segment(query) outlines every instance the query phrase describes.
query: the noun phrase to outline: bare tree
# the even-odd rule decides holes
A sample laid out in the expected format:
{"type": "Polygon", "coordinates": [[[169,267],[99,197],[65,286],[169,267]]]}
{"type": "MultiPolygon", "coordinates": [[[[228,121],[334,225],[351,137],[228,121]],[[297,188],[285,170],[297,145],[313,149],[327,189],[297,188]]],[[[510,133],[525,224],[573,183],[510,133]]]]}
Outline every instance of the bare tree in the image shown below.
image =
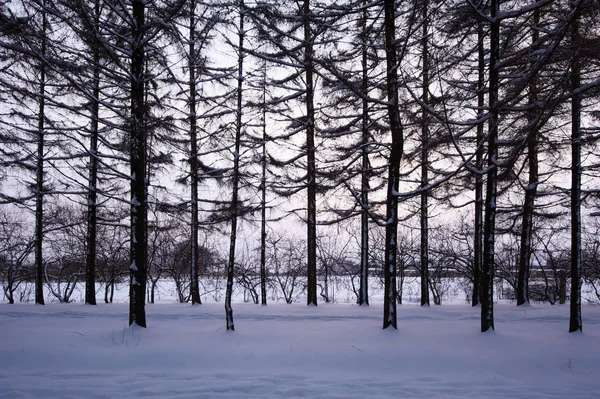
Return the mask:
{"type": "Polygon", "coordinates": [[[4,295],[11,305],[15,303],[15,295],[21,284],[26,284],[31,277],[28,268],[28,263],[34,248],[34,242],[28,235],[28,233],[24,227],[25,221],[17,215],[9,205],[0,205],[0,278],[2,285],[4,295]]]}

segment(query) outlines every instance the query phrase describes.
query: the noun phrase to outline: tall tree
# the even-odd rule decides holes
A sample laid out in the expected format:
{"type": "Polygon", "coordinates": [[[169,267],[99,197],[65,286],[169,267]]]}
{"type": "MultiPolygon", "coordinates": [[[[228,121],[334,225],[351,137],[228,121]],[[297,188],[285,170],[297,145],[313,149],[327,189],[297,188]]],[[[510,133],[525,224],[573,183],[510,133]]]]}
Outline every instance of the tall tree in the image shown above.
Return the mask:
{"type": "Polygon", "coordinates": [[[303,39],[304,43],[304,63],[306,87],[305,99],[306,109],[306,145],[307,167],[306,184],[307,182],[307,305],[317,305],[317,244],[316,225],[317,221],[316,206],[316,190],[317,186],[316,177],[315,146],[315,119],[314,96],[314,80],[313,75],[314,71],[313,58],[313,43],[315,39],[311,27],[311,17],[310,0],[304,0],[302,11],[302,19],[304,35],[303,39]]]}
{"type": "Polygon", "coordinates": [[[307,259],[307,305],[317,305],[317,259],[316,242],[317,208],[316,204],[317,188],[316,150],[315,145],[316,118],[315,103],[315,82],[316,66],[314,45],[318,37],[325,29],[324,24],[319,23],[318,14],[313,12],[310,0],[292,3],[292,9],[285,6],[260,3],[252,9],[252,17],[259,36],[265,39],[271,50],[254,51],[251,53],[285,70],[283,77],[270,80],[271,86],[278,95],[271,102],[271,110],[289,122],[289,131],[279,136],[271,135],[272,140],[295,141],[302,132],[306,135],[301,145],[292,144],[300,153],[292,158],[281,161],[270,155],[272,162],[285,169],[283,172],[289,180],[274,185],[273,189],[281,195],[290,196],[306,189],[306,216],[301,218],[306,223],[307,259]],[[303,111],[301,117],[291,111],[291,103],[296,102],[303,111]],[[297,166],[305,172],[300,177],[292,176],[297,169],[292,166],[297,166]]]}
{"type": "MultiPolygon", "coordinates": [[[[44,266],[43,265],[43,208],[44,198],[44,169],[45,109],[46,83],[47,66],[45,61],[41,61],[39,67],[39,86],[38,109],[38,130],[36,172],[36,183],[35,194],[36,198],[35,215],[35,270],[36,274],[35,283],[35,300],[36,304],[44,304],[43,283],[44,266]]],[[[42,59],[46,56],[47,37],[47,17],[45,7],[47,2],[44,0],[41,12],[41,22],[40,43],[39,48],[42,59]]]]}
{"type": "Polygon", "coordinates": [[[130,141],[130,167],[131,175],[130,190],[131,194],[130,211],[131,234],[130,239],[130,297],[129,324],[135,323],[141,327],[146,327],[145,300],[147,272],[147,215],[148,205],[146,199],[147,194],[145,181],[146,173],[146,132],[144,128],[146,115],[144,70],[145,60],[145,31],[147,27],[145,23],[145,2],[141,0],[133,0],[132,3],[130,88],[131,102],[130,141]]]}
{"type": "Polygon", "coordinates": [[[475,179],[474,229],[474,244],[473,279],[472,306],[476,306],[480,304],[481,290],[481,274],[483,254],[483,210],[484,206],[483,191],[484,182],[483,175],[480,171],[483,170],[483,162],[485,147],[485,124],[484,120],[485,106],[485,83],[486,79],[485,70],[485,42],[484,23],[481,18],[477,18],[477,53],[478,57],[477,80],[477,107],[478,113],[477,118],[479,122],[477,122],[475,168],[476,168],[475,179]]]}
{"type": "Polygon", "coordinates": [[[423,105],[421,127],[421,175],[420,222],[421,231],[420,240],[420,268],[421,290],[421,306],[429,306],[429,244],[428,240],[429,232],[429,216],[428,212],[429,202],[429,190],[426,189],[429,183],[428,172],[428,167],[429,128],[428,117],[430,76],[429,53],[429,0],[423,0],[422,5],[422,36],[421,41],[422,63],[422,103],[423,105]]]}
{"type": "MultiPolygon", "coordinates": [[[[99,46],[91,40],[89,48],[92,54],[93,69],[92,96],[90,103],[90,130],[89,153],[88,202],[87,217],[86,256],[86,276],[85,303],[92,305],[96,304],[95,288],[96,278],[97,220],[98,197],[97,193],[98,179],[98,148],[100,96],[100,53],[99,46]]],[[[98,33],[100,28],[100,0],[95,0],[94,4],[93,19],[93,25],[94,33],[98,33]]]]}
{"type": "Polygon", "coordinates": [[[233,282],[235,262],[235,252],[237,236],[237,226],[240,209],[238,196],[240,176],[240,146],[242,135],[242,107],[243,93],[244,71],[244,58],[245,54],[244,45],[244,38],[245,34],[244,25],[244,21],[245,7],[244,0],[238,0],[237,4],[239,15],[237,56],[238,54],[237,83],[236,98],[237,106],[235,114],[235,139],[233,155],[233,171],[231,213],[231,229],[230,238],[229,257],[227,269],[227,277],[225,307],[226,313],[226,330],[234,330],[233,313],[231,302],[233,290],[233,282]]]}
{"type": "Polygon", "coordinates": [[[368,144],[370,140],[369,125],[370,126],[368,93],[369,89],[369,70],[368,66],[369,48],[368,22],[369,20],[367,4],[367,0],[362,0],[361,27],[361,92],[363,96],[361,101],[362,105],[361,132],[361,194],[360,198],[361,210],[361,232],[360,255],[360,275],[358,305],[369,305],[368,290],[369,266],[369,197],[370,184],[369,181],[369,149],[368,144]]]}
{"type": "Polygon", "coordinates": [[[191,220],[190,224],[191,230],[191,269],[190,267],[191,280],[190,287],[192,304],[201,304],[199,289],[199,256],[198,235],[199,223],[198,194],[199,176],[198,153],[197,122],[196,114],[197,110],[197,80],[196,73],[198,69],[199,56],[196,47],[197,43],[196,36],[197,25],[196,10],[196,0],[189,0],[189,34],[187,59],[189,75],[189,126],[190,148],[190,172],[191,182],[190,186],[191,192],[191,220]]]}
{"type": "Polygon", "coordinates": [[[356,291],[358,305],[368,305],[369,247],[370,223],[384,218],[373,211],[380,202],[371,200],[371,193],[383,187],[384,166],[372,167],[372,162],[386,162],[377,154],[385,151],[383,141],[374,137],[378,134],[387,134],[387,126],[379,121],[379,114],[384,114],[384,101],[380,83],[383,79],[381,35],[383,31],[381,19],[377,15],[380,11],[378,5],[362,0],[351,0],[346,3],[338,3],[322,11],[335,21],[326,32],[326,40],[320,39],[320,44],[325,42],[324,55],[319,57],[316,72],[323,82],[323,96],[327,99],[319,109],[322,120],[319,136],[323,137],[319,174],[320,181],[319,189],[327,193],[323,214],[318,224],[335,225],[354,217],[359,217],[360,226],[357,232],[357,240],[360,265],[357,275],[360,282],[356,291]],[[358,46],[339,44],[346,42],[360,43],[358,46]],[[350,192],[351,199],[339,201],[339,197],[347,198],[350,192]]]}
{"type": "Polygon", "coordinates": [[[495,230],[497,195],[498,155],[499,107],[499,74],[500,38],[499,0],[491,0],[490,7],[490,42],[489,69],[489,92],[488,96],[489,116],[487,155],[488,170],[486,174],[486,186],[485,209],[483,238],[484,246],[481,276],[481,331],[485,332],[494,328],[493,299],[494,266],[495,230]]]}
{"type": "Polygon", "coordinates": [[[262,77],[262,121],[261,164],[261,182],[260,186],[261,196],[261,222],[260,245],[260,276],[261,298],[261,305],[267,305],[267,277],[266,254],[267,235],[266,226],[266,215],[267,203],[266,199],[267,187],[267,153],[266,149],[267,143],[267,108],[266,104],[267,98],[267,63],[263,60],[262,77]]]}
{"type": "Polygon", "coordinates": [[[391,136],[391,144],[388,168],[388,185],[386,201],[386,231],[384,277],[384,305],[383,328],[391,327],[397,330],[396,299],[397,246],[398,240],[397,234],[398,220],[398,196],[400,164],[402,159],[404,140],[403,129],[399,109],[398,82],[398,70],[396,40],[395,11],[396,7],[395,0],[384,0],[386,67],[386,89],[388,101],[388,114],[391,136]]]}
{"type": "MultiPolygon", "coordinates": [[[[571,290],[569,332],[582,331],[581,298],[581,176],[582,172],[581,157],[581,122],[582,96],[580,92],[581,76],[581,57],[579,45],[581,39],[579,31],[579,19],[575,18],[572,23],[570,33],[571,49],[570,87],[572,95],[571,102],[571,150],[572,154],[571,171],[571,290]]],[[[576,12],[577,1],[570,2],[576,12]]]]}
{"type": "MultiPolygon", "coordinates": [[[[530,110],[528,117],[529,124],[533,128],[528,132],[527,143],[528,175],[528,184],[525,188],[525,197],[523,209],[521,239],[516,296],[517,296],[517,305],[522,305],[529,302],[529,274],[531,265],[533,227],[533,217],[535,209],[535,198],[537,193],[538,179],[538,135],[535,128],[537,116],[538,92],[537,75],[530,79],[528,90],[528,97],[530,110]]],[[[533,12],[533,22],[531,39],[533,48],[539,40],[539,28],[540,12],[537,7],[533,12]]]]}
{"type": "MultiPolygon", "coordinates": [[[[212,65],[209,53],[215,37],[216,27],[221,20],[219,3],[208,3],[195,0],[189,0],[178,17],[174,19],[171,40],[185,65],[183,69],[185,76],[178,74],[178,63],[174,63],[168,72],[170,85],[180,89],[170,96],[177,113],[181,110],[183,114],[181,122],[181,135],[176,134],[168,138],[168,143],[174,151],[184,153],[188,167],[177,180],[185,189],[189,189],[189,202],[175,206],[175,210],[184,205],[189,206],[190,216],[189,222],[190,230],[190,296],[192,304],[201,304],[199,276],[201,270],[199,236],[201,228],[209,225],[208,219],[202,220],[202,212],[212,210],[202,207],[203,204],[216,204],[220,201],[213,201],[207,196],[200,195],[200,187],[202,183],[207,183],[212,179],[222,177],[222,171],[212,167],[212,163],[206,163],[202,158],[212,159],[220,152],[225,150],[226,144],[211,145],[222,132],[217,128],[215,133],[211,127],[216,117],[223,111],[217,99],[222,93],[215,94],[213,90],[208,90],[204,87],[214,83],[221,87],[224,74],[219,65],[212,65]]],[[[175,196],[174,201],[179,202],[181,197],[175,196]]]]}
{"type": "Polygon", "coordinates": [[[2,195],[3,201],[25,204],[33,199],[34,229],[33,239],[35,302],[44,305],[44,265],[43,250],[44,228],[44,206],[46,196],[50,194],[49,189],[50,185],[46,170],[49,151],[52,145],[49,112],[47,101],[51,97],[48,83],[50,78],[48,59],[53,57],[52,29],[49,23],[45,0],[38,2],[25,2],[18,10],[4,9],[1,46],[12,59],[2,71],[2,85],[6,95],[4,102],[8,110],[2,119],[3,158],[7,165],[15,166],[35,174],[34,181],[28,184],[32,194],[26,196],[19,194],[2,195]]]}

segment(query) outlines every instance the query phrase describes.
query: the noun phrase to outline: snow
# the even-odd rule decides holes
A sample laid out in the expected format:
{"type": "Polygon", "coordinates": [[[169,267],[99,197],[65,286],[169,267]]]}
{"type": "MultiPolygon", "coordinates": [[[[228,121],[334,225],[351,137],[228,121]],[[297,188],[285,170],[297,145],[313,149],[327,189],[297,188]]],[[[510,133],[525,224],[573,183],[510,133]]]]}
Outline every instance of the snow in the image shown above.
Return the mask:
{"type": "Polygon", "coordinates": [[[112,398],[149,397],[172,398],[421,398],[561,398],[600,398],[600,307],[584,306],[584,333],[568,334],[568,306],[537,305],[525,308],[509,304],[496,304],[496,333],[483,335],[479,331],[479,309],[464,305],[448,305],[425,308],[414,304],[398,306],[398,330],[381,330],[382,306],[361,307],[348,304],[322,304],[315,306],[273,304],[269,305],[235,304],[236,332],[225,332],[223,304],[188,305],[184,304],[147,305],[148,328],[127,327],[128,304],[88,306],[83,304],[17,305],[0,304],[0,398],[112,398]]]}

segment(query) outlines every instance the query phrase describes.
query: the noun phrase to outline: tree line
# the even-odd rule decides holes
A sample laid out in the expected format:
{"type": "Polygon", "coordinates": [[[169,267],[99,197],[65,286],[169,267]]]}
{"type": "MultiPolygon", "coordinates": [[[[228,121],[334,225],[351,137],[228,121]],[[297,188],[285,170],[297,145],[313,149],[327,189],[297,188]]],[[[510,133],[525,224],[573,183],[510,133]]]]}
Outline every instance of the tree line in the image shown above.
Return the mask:
{"type": "MultiPolygon", "coordinates": [[[[481,306],[481,332],[494,328],[494,282],[500,278],[511,282],[518,305],[529,303],[531,279],[570,281],[570,331],[581,331],[581,289],[584,276],[595,288],[597,250],[593,233],[582,237],[596,226],[598,190],[597,155],[600,48],[598,3],[591,0],[406,0],[283,1],[277,2],[206,0],[21,0],[0,3],[0,109],[2,238],[2,263],[5,296],[13,303],[18,271],[31,262],[36,303],[44,304],[44,281],[71,262],[81,269],[60,293],[68,293],[81,275],[86,281],[85,303],[95,304],[98,272],[107,289],[117,280],[115,265],[127,263],[130,289],[130,323],[146,327],[147,284],[154,287],[158,278],[151,266],[157,258],[185,266],[189,286],[177,288],[181,299],[201,304],[200,274],[210,263],[223,265],[227,330],[235,329],[231,299],[234,283],[244,284],[240,245],[258,235],[260,302],[266,306],[268,276],[280,262],[268,254],[279,246],[269,226],[301,222],[305,230],[303,260],[307,305],[317,305],[328,247],[323,238],[344,228],[356,253],[357,304],[369,305],[369,276],[380,270],[384,285],[383,328],[397,328],[396,309],[407,263],[415,266],[421,281],[421,306],[440,301],[435,280],[452,274],[443,267],[462,270],[472,286],[471,304],[481,306]],[[227,237],[227,256],[218,256],[200,242],[201,236],[227,237]],[[407,252],[405,242],[415,231],[419,238],[407,252]],[[181,238],[161,241],[167,231],[181,238]],[[85,250],[66,256],[73,247],[85,250]]],[[[178,269],[165,265],[155,270],[174,270],[178,269]]]]}

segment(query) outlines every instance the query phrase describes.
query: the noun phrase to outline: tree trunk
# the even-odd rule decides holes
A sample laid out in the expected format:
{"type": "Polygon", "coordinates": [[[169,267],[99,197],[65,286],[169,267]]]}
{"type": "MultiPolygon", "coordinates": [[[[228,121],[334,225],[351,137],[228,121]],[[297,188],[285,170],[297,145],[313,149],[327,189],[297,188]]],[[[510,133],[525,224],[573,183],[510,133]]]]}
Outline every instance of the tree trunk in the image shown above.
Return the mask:
{"type": "Polygon", "coordinates": [[[484,232],[484,248],[482,269],[481,316],[481,331],[485,332],[490,329],[494,330],[493,301],[495,229],[495,225],[497,194],[497,164],[498,150],[497,145],[499,117],[498,103],[499,81],[499,76],[497,64],[499,60],[500,30],[500,21],[496,19],[499,9],[499,0],[491,0],[491,7],[490,53],[489,68],[489,108],[490,116],[489,121],[488,144],[487,154],[488,158],[488,167],[486,189],[484,232]]]}
{"type": "Polygon", "coordinates": [[[480,304],[481,289],[481,273],[483,254],[483,210],[484,206],[483,193],[483,187],[484,179],[480,172],[483,168],[483,160],[485,140],[484,124],[483,119],[484,115],[485,97],[485,62],[484,25],[482,21],[478,21],[478,85],[477,89],[478,111],[477,138],[476,158],[475,193],[474,238],[473,290],[472,297],[472,306],[476,306],[480,304]]]}
{"type": "MultiPolygon", "coordinates": [[[[95,290],[96,270],[96,250],[97,228],[97,183],[98,161],[99,104],[100,88],[100,55],[97,46],[93,46],[92,50],[93,64],[93,81],[91,105],[91,121],[90,136],[89,165],[88,188],[87,243],[86,264],[86,274],[85,303],[92,305],[96,305],[96,294],[95,290]]],[[[100,8],[100,1],[96,0],[94,7],[94,27],[97,32],[99,28],[100,8]]]]}
{"type": "Polygon", "coordinates": [[[152,279],[151,278],[150,296],[150,298],[149,303],[154,304],[155,302],[155,294],[156,282],[152,279]]]}
{"type": "Polygon", "coordinates": [[[571,77],[571,90],[573,94],[571,104],[571,128],[572,142],[571,146],[572,154],[571,179],[571,279],[570,312],[569,332],[582,331],[581,295],[581,175],[581,94],[577,92],[581,82],[581,67],[579,43],[579,21],[575,19],[571,28],[571,48],[572,54],[571,77]]]}
{"type": "Polygon", "coordinates": [[[112,281],[110,285],[110,292],[109,303],[113,303],[115,287],[115,281],[112,281]]]}
{"type": "Polygon", "coordinates": [[[132,16],[134,20],[132,31],[131,86],[131,140],[130,159],[131,181],[131,199],[130,218],[131,222],[130,273],[130,308],[129,321],[130,325],[134,323],[141,327],[146,327],[145,302],[147,271],[147,239],[146,228],[147,224],[146,175],[146,132],[144,128],[146,115],[144,89],[144,47],[145,3],[141,0],[132,0],[132,16]]]}
{"type": "Polygon", "coordinates": [[[189,51],[188,65],[189,73],[189,112],[190,134],[190,152],[191,186],[191,248],[190,291],[192,304],[201,304],[201,300],[199,290],[199,257],[198,234],[199,221],[198,216],[199,212],[198,207],[198,186],[199,182],[198,173],[197,125],[196,114],[197,103],[196,94],[196,70],[195,27],[196,23],[195,12],[196,3],[195,0],[190,0],[189,51]]]}
{"type": "MultiPolygon", "coordinates": [[[[527,142],[528,154],[528,165],[529,169],[528,184],[525,190],[525,197],[522,221],[521,243],[520,250],[517,281],[517,306],[529,303],[529,276],[531,265],[532,242],[533,230],[533,218],[538,179],[538,154],[537,129],[535,128],[536,112],[538,97],[537,78],[533,77],[529,83],[529,105],[531,109],[529,112],[529,123],[532,129],[528,134],[527,142]]],[[[532,42],[536,43],[539,38],[538,28],[539,22],[539,9],[535,9],[534,14],[532,42]]]]}
{"type": "Polygon", "coordinates": [[[304,62],[306,82],[306,127],[307,175],[307,305],[312,305],[317,306],[317,292],[316,229],[316,171],[314,139],[315,132],[314,127],[315,120],[314,103],[313,62],[313,51],[312,36],[310,26],[310,0],[304,0],[303,7],[304,41],[305,57],[304,62]]]}
{"type": "Polygon", "coordinates": [[[236,130],[234,156],[233,177],[233,188],[231,208],[231,229],[229,259],[227,271],[227,280],[225,306],[226,314],[226,329],[234,331],[233,313],[231,303],[233,288],[235,253],[237,226],[237,221],[239,210],[238,198],[240,145],[242,130],[242,107],[243,83],[244,33],[244,0],[239,0],[239,32],[238,36],[239,40],[238,45],[238,75],[236,121],[236,130]]]}
{"type": "Polygon", "coordinates": [[[369,135],[368,92],[368,51],[367,28],[367,0],[363,0],[363,7],[361,24],[362,32],[361,54],[362,56],[362,77],[361,81],[363,98],[362,103],[362,142],[361,150],[362,160],[361,164],[362,168],[361,175],[361,255],[359,293],[358,304],[369,306],[368,289],[369,264],[368,260],[369,248],[369,162],[368,149],[369,135]]]}
{"type": "MultiPolygon", "coordinates": [[[[421,228],[420,241],[421,246],[420,251],[420,267],[421,289],[421,306],[430,306],[428,282],[429,284],[429,259],[428,236],[428,199],[429,193],[425,188],[428,183],[428,145],[429,138],[428,111],[424,108],[422,112],[422,124],[421,128],[422,132],[421,143],[421,189],[424,190],[421,194],[420,224],[421,228]]],[[[423,74],[422,101],[425,106],[428,106],[429,100],[428,92],[429,88],[429,72],[428,35],[428,0],[424,0],[422,7],[422,30],[422,50],[423,74]]]]}
{"type": "MultiPolygon", "coordinates": [[[[45,132],[45,100],[46,78],[46,68],[45,61],[41,60],[40,65],[39,96],[38,105],[38,131],[37,150],[36,173],[36,191],[35,196],[36,200],[35,221],[35,268],[36,272],[35,281],[35,300],[36,304],[44,304],[43,284],[44,270],[42,249],[43,243],[43,213],[44,191],[44,154],[45,132]]],[[[42,57],[45,57],[46,51],[46,42],[47,22],[46,11],[42,9],[42,28],[41,47],[40,49],[42,57]]],[[[42,7],[46,6],[45,0],[42,7]]]]}
{"type": "Polygon", "coordinates": [[[385,286],[384,291],[384,313],[383,328],[392,327],[397,330],[396,299],[396,274],[397,252],[398,198],[397,194],[399,186],[399,172],[403,149],[403,128],[401,122],[399,110],[397,69],[397,58],[395,40],[395,0],[384,0],[386,64],[386,87],[388,102],[388,115],[392,139],[388,170],[388,184],[386,206],[386,233],[384,275],[385,286]]]}
{"type": "Polygon", "coordinates": [[[266,241],[267,237],[266,226],[266,162],[267,164],[266,149],[267,136],[266,129],[266,114],[267,110],[266,101],[266,61],[264,62],[263,77],[263,112],[262,116],[263,120],[261,170],[262,174],[261,179],[261,233],[260,256],[260,274],[261,296],[261,305],[267,305],[267,288],[266,283],[267,281],[266,259],[266,241]]]}

